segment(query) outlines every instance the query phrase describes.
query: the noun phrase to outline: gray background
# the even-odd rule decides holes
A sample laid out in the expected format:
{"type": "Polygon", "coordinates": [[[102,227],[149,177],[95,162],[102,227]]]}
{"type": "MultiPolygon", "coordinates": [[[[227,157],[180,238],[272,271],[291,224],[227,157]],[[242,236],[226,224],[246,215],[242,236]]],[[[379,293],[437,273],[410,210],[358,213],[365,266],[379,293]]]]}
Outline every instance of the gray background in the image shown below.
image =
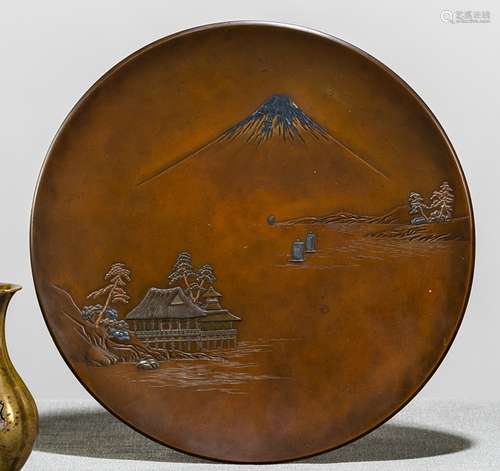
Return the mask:
{"type": "Polygon", "coordinates": [[[498,367],[500,322],[497,312],[498,291],[497,270],[499,265],[497,188],[500,175],[499,86],[500,11],[496,2],[468,1],[383,1],[255,0],[246,2],[233,0],[131,1],[51,1],[2,3],[0,7],[0,138],[1,148],[0,185],[0,280],[21,283],[25,289],[13,299],[7,324],[8,344],[14,363],[37,399],[89,397],[65,365],[52,342],[38,307],[30,271],[29,252],[29,222],[31,202],[38,173],[49,145],[63,119],[83,93],[114,64],[139,48],[161,37],[196,25],[227,20],[256,19],[298,24],[326,32],[350,42],[378,58],[408,82],[434,112],[449,136],[459,156],[471,189],[477,228],[477,254],[475,280],[467,312],[461,329],[444,363],[421,393],[424,397],[439,399],[492,400],[500,398],[500,376],[498,367]],[[441,10],[490,10],[491,24],[446,24],[440,18],[441,10]]]}

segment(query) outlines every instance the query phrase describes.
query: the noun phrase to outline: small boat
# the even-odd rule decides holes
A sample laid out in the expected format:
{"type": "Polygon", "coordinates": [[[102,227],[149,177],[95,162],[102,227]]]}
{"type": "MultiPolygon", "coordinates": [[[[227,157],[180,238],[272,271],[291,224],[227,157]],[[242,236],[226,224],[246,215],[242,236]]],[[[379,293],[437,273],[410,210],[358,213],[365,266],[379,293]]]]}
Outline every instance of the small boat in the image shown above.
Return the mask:
{"type": "Polygon", "coordinates": [[[314,253],[317,251],[316,246],[316,236],[314,232],[310,231],[307,234],[305,242],[305,252],[308,253],[314,253]]]}
{"type": "Polygon", "coordinates": [[[294,263],[303,262],[304,260],[305,242],[297,238],[297,240],[292,243],[291,250],[291,256],[289,260],[291,262],[296,262],[294,263]]]}

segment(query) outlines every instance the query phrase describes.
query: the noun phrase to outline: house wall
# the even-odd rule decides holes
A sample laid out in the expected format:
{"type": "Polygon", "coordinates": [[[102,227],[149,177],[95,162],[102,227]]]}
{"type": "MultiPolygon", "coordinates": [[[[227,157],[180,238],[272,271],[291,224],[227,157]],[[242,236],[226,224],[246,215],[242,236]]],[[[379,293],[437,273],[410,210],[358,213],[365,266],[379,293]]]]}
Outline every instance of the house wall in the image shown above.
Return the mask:
{"type": "Polygon", "coordinates": [[[202,330],[222,330],[231,329],[233,328],[232,323],[232,321],[209,321],[207,322],[202,322],[200,326],[202,330]]]}
{"type": "Polygon", "coordinates": [[[128,320],[129,328],[134,331],[151,330],[171,330],[194,329],[198,328],[198,323],[196,319],[139,319],[135,320],[128,320]]]}

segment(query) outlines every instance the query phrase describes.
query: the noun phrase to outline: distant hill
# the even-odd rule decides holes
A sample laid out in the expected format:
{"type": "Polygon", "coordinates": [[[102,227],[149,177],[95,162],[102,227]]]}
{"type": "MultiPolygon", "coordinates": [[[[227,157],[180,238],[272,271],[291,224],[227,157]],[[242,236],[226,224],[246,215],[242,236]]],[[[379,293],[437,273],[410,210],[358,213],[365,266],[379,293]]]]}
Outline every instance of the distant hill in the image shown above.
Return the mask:
{"type": "Polygon", "coordinates": [[[409,224],[409,218],[407,206],[402,205],[385,214],[376,216],[362,215],[346,212],[340,212],[324,216],[314,217],[316,216],[307,216],[281,221],[277,221],[275,225],[293,225],[316,224],[409,224]]]}

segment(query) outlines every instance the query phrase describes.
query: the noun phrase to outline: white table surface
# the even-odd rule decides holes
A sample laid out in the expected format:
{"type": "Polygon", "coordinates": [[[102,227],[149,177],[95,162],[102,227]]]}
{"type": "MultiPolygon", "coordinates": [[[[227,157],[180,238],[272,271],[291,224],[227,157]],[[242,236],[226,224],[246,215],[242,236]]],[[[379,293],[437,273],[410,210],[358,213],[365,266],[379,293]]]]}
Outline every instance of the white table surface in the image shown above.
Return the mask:
{"type": "MultiPolygon", "coordinates": [[[[416,398],[392,420],[365,437],[343,448],[299,462],[265,466],[270,470],[277,468],[301,470],[319,469],[387,471],[396,470],[408,471],[417,470],[447,471],[500,470],[500,402],[478,404],[455,402],[436,402],[416,398]]],[[[96,403],[89,401],[46,401],[38,404],[40,415],[40,434],[32,454],[23,469],[27,471],[50,471],[65,470],[91,471],[102,470],[139,471],[184,470],[249,469],[256,470],[256,466],[212,463],[176,452],[149,440],[117,420],[96,403]]]]}

